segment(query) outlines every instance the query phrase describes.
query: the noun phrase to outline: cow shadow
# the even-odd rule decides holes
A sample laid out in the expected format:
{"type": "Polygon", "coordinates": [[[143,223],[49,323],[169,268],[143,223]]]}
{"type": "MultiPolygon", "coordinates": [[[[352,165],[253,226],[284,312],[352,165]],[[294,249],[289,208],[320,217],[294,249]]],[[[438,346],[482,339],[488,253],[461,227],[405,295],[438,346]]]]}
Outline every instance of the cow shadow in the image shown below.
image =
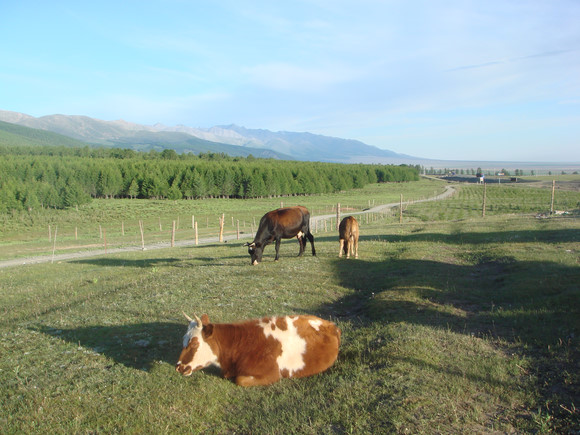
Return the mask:
{"type": "Polygon", "coordinates": [[[183,260],[176,258],[148,258],[132,260],[124,258],[96,257],[97,258],[84,259],[69,261],[73,264],[87,264],[105,267],[123,267],[144,268],[148,268],[160,266],[166,266],[175,265],[183,260]]]}
{"type": "Polygon", "coordinates": [[[95,353],[108,357],[116,363],[138,370],[149,371],[155,362],[163,362],[174,365],[178,359],[181,349],[182,337],[186,330],[186,323],[155,322],[118,325],[98,325],[74,328],[69,329],[52,327],[43,325],[31,328],[48,336],[80,346],[95,353]]]}

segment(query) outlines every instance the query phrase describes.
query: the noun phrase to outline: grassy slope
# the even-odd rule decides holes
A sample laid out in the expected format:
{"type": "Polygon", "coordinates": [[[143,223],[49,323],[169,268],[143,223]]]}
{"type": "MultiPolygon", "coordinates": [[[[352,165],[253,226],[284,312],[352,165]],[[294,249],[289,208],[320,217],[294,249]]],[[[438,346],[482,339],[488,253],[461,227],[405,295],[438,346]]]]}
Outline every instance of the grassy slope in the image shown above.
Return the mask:
{"type": "Polygon", "coordinates": [[[433,216],[433,204],[417,204],[411,211],[416,222],[402,225],[382,220],[363,225],[359,261],[336,258],[338,247],[335,234],[319,234],[316,240],[318,257],[295,258],[296,241],[284,242],[281,261],[273,263],[273,247],[267,248],[264,264],[250,268],[247,254],[239,243],[121,254],[63,263],[0,270],[0,425],[7,432],[206,432],[301,433],[384,432],[417,433],[568,431],[579,428],[578,410],[580,309],[578,254],[580,246],[579,226],[575,219],[538,219],[522,216],[501,216],[450,222],[421,222],[433,216]],[[286,380],[267,388],[244,389],[222,379],[211,369],[183,379],[173,369],[186,325],[180,312],[208,313],[214,321],[229,321],[268,314],[314,313],[336,320],[343,331],[343,343],[337,364],[323,375],[301,380],[286,380]]]}
{"type": "Polygon", "coordinates": [[[76,147],[81,148],[89,145],[81,141],[48,131],[30,128],[0,121],[0,145],[13,146],[59,146],[76,147]]]}

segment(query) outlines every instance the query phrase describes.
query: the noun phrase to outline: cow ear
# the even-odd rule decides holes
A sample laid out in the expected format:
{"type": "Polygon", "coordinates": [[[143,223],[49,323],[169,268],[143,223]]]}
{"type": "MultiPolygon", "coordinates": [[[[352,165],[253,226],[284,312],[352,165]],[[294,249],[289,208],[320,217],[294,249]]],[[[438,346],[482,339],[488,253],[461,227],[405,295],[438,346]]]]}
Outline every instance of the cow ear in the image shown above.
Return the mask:
{"type": "Polygon", "coordinates": [[[212,336],[213,332],[213,325],[211,324],[207,324],[209,325],[204,325],[202,331],[202,337],[205,341],[206,340],[212,336]]]}
{"type": "Polygon", "coordinates": [[[204,326],[209,324],[210,322],[209,318],[207,314],[203,314],[201,318],[201,324],[204,325],[204,326]]]}

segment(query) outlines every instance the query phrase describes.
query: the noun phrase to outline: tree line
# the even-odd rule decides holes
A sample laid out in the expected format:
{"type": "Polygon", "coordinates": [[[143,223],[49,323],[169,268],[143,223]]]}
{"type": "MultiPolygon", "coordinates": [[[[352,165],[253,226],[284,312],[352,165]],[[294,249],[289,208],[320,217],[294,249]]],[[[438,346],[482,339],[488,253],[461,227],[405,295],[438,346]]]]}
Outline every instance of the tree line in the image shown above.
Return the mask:
{"type": "MultiPolygon", "coordinates": [[[[458,175],[466,175],[479,176],[483,175],[488,176],[495,176],[499,175],[508,176],[517,176],[553,175],[552,170],[537,170],[531,169],[526,172],[522,169],[515,169],[513,172],[504,168],[494,170],[488,169],[484,171],[479,166],[476,170],[472,168],[468,169],[438,168],[436,169],[432,167],[428,168],[420,166],[420,172],[424,174],[433,175],[447,175],[451,174],[458,175]]],[[[562,176],[566,174],[566,171],[561,171],[562,176]]],[[[577,174],[579,171],[573,171],[572,174],[577,174]]]]}
{"type": "Polygon", "coordinates": [[[96,198],[197,199],[214,197],[249,198],[329,193],[363,187],[369,183],[414,181],[419,179],[419,168],[407,166],[323,163],[234,157],[213,153],[179,155],[172,150],[141,152],[129,150],[98,148],[34,147],[4,147],[0,148],[0,213],[15,210],[31,210],[45,207],[66,208],[85,204],[96,198]]]}

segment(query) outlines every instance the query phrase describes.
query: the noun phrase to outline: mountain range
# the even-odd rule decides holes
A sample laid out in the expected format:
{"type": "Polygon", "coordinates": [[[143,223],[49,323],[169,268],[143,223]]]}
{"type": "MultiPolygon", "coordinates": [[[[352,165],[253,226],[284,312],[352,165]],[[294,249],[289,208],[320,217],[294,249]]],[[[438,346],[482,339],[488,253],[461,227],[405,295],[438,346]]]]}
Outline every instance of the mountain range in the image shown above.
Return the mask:
{"type": "Polygon", "coordinates": [[[115,121],[106,121],[78,115],[52,115],[36,117],[21,113],[0,110],[0,121],[24,127],[52,132],[75,140],[94,145],[132,149],[140,151],[173,149],[179,153],[188,152],[198,154],[202,152],[224,153],[229,155],[246,157],[251,154],[256,157],[295,160],[321,161],[347,163],[411,163],[418,158],[371,146],[359,141],[326,136],[303,132],[272,131],[260,129],[249,129],[235,125],[217,126],[210,128],[195,128],[182,125],[168,126],[162,124],[144,125],[119,120],[115,121]]]}

